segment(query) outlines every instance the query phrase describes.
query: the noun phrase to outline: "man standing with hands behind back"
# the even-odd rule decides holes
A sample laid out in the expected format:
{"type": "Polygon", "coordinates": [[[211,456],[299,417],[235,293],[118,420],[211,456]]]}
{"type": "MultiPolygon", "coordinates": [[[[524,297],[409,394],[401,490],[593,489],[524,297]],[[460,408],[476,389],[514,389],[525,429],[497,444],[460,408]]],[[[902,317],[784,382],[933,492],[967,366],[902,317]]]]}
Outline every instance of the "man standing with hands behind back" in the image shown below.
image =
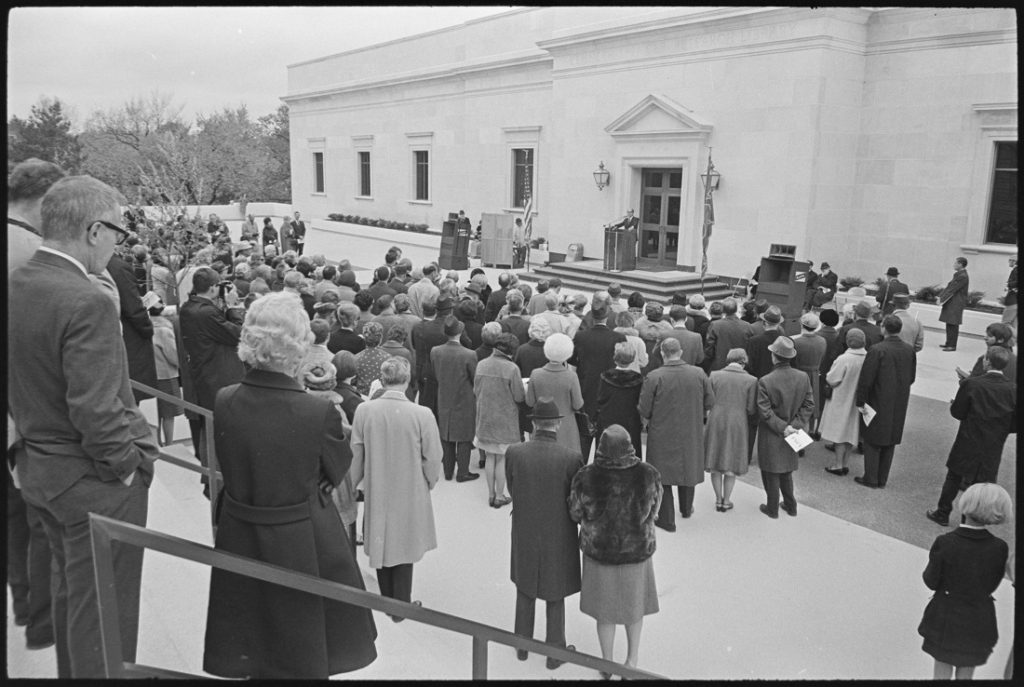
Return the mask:
{"type": "Polygon", "coordinates": [[[959,257],[954,260],[954,273],[953,277],[938,297],[941,308],[939,320],[946,324],[946,342],[940,347],[944,352],[955,351],[958,343],[959,326],[962,322],[962,315],[968,301],[969,276],[966,270],[967,264],[967,258],[959,257]]]}
{"type": "Polygon", "coordinates": [[[300,220],[300,211],[294,211],[294,218],[291,222],[292,236],[294,241],[295,249],[298,255],[303,255],[306,232],[306,226],[304,222],[300,220]]]}
{"type": "MultiPolygon", "coordinates": [[[[102,273],[116,246],[127,238],[128,232],[119,225],[121,196],[114,189],[88,176],[72,176],[56,182],[43,198],[41,211],[43,243],[27,264],[13,272],[8,286],[9,407],[22,438],[18,467],[24,499],[40,510],[51,546],[54,567],[53,606],[59,678],[102,678],[105,674],[88,515],[94,513],[145,527],[149,487],[158,450],[152,432],[132,396],[118,314],[111,299],[91,284],[88,275],[102,273]]],[[[124,659],[135,662],[142,563],[142,548],[115,545],[113,558],[124,659]]]]}

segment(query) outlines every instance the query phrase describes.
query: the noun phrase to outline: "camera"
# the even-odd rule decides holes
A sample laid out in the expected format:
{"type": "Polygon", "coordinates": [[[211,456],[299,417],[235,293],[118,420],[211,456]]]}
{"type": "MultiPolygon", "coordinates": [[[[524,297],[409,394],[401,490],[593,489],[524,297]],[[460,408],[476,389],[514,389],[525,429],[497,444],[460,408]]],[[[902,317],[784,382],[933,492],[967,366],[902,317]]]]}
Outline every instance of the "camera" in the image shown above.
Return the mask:
{"type": "Polygon", "coordinates": [[[225,298],[226,293],[229,289],[233,288],[233,282],[229,280],[223,280],[218,283],[218,298],[222,300],[225,298]]]}

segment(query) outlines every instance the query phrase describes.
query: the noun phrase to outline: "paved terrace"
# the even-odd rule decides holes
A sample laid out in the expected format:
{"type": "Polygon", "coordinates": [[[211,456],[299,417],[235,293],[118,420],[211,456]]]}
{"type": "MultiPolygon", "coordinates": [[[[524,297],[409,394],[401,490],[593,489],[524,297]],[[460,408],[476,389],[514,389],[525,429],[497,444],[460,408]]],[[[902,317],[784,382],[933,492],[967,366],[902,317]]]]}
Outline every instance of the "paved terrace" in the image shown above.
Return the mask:
{"type": "MultiPolygon", "coordinates": [[[[946,530],[923,518],[937,497],[956,424],[948,414],[948,402],[955,392],[954,366],[969,367],[985,348],[982,340],[962,338],[956,353],[939,352],[942,333],[928,330],[918,366],[904,444],[898,448],[889,485],[883,490],[867,490],[851,481],[862,468],[862,457],[854,454],[849,477],[837,478],[823,472],[831,457],[818,443],[809,448],[795,479],[800,516],[769,520],[756,509],[764,497],[756,466],[736,484],[731,512],[717,514],[708,481],[697,489],[694,516],[672,534],[657,529],[658,547],[654,559],[661,611],[645,620],[639,667],[677,679],[931,679],[932,659],[921,651],[917,626],[931,593],[920,580],[932,539],[946,530]]],[[[513,625],[515,590],[509,579],[509,509],[490,509],[483,479],[462,484],[442,480],[433,492],[439,546],[415,566],[413,597],[428,607],[507,629],[513,625]]],[[[144,566],[138,662],[200,674],[210,572],[203,566],[148,552],[144,566]]],[[[408,621],[399,625],[376,613],[379,659],[372,665],[340,679],[470,679],[471,639],[408,621]]],[[[165,463],[158,466],[150,497],[149,528],[211,545],[207,503],[196,475],[165,463]]],[[[519,663],[510,648],[490,646],[490,679],[600,679],[595,671],[567,664],[550,672],[539,655],[519,663]]],[[[14,626],[7,597],[7,676],[17,678],[54,678],[56,674],[54,650],[26,652],[22,629],[14,626]]],[[[1014,634],[1014,590],[1006,580],[995,593],[1000,639],[988,663],[976,671],[975,678],[1001,679],[1014,634]]],[[[382,259],[383,251],[364,252],[350,239],[314,229],[309,237],[308,251],[351,260],[362,283],[382,259]]],[[[567,641],[585,653],[600,655],[593,619],[580,613],[577,596],[567,599],[567,641]]],[[[999,483],[1016,495],[1016,436],[1012,436],[1004,452],[999,483]]],[[[377,591],[375,575],[360,551],[366,588],[377,591]]],[[[1014,546],[1014,522],[992,528],[1014,546]]],[[[625,636],[618,630],[615,658],[625,660],[625,636]]],[[[155,401],[141,404],[151,423],[155,418],[155,401]]],[[[188,437],[187,423],[179,417],[176,438],[188,437]]],[[[543,610],[538,608],[537,638],[543,638],[543,610]]],[[[500,270],[485,269],[493,285],[500,270]]],[[[174,446],[183,457],[191,452],[174,446]]]]}

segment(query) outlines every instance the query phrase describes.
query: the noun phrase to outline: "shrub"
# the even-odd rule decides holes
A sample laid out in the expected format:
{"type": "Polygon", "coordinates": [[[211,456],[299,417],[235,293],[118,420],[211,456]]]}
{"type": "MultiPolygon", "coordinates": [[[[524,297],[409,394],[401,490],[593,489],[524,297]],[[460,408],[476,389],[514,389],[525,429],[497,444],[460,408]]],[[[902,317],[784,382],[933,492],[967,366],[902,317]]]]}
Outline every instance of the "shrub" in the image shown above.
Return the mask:
{"type": "Polygon", "coordinates": [[[857,276],[849,276],[841,278],[840,282],[841,287],[844,291],[848,290],[853,287],[860,286],[864,283],[863,279],[857,276]]]}
{"type": "Polygon", "coordinates": [[[981,291],[969,291],[967,298],[967,307],[971,308],[975,308],[981,304],[981,302],[985,295],[985,292],[981,291]]]}
{"type": "Polygon", "coordinates": [[[885,289],[888,282],[888,277],[880,277],[875,280],[874,285],[875,290],[878,291],[885,289]]]}
{"type": "Polygon", "coordinates": [[[937,301],[938,295],[942,290],[942,286],[938,284],[918,288],[914,294],[915,300],[926,303],[933,303],[937,301]]]}

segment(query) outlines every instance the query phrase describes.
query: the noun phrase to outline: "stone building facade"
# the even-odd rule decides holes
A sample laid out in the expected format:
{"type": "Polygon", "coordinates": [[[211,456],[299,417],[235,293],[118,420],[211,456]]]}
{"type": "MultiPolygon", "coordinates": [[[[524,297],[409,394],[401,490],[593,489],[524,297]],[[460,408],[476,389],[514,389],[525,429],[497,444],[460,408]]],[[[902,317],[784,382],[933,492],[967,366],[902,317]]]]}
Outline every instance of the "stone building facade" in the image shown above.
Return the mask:
{"type": "Polygon", "coordinates": [[[293,202],[314,218],[335,212],[431,224],[436,229],[449,213],[463,208],[474,222],[482,212],[521,213],[525,195],[534,197],[533,235],[547,238],[553,252],[581,242],[588,257],[601,257],[601,227],[634,207],[641,220],[641,256],[683,270],[699,269],[704,206],[701,177],[710,151],[722,181],[714,197],[715,222],[708,252],[709,272],[730,277],[748,277],[771,243],[796,244],[798,258],[830,262],[840,276],[857,275],[870,282],[896,264],[912,288],[948,281],[956,255],[967,255],[973,286],[994,298],[1004,291],[1007,257],[1016,253],[1017,31],[1013,9],[928,8],[540,7],[512,11],[445,29],[289,66],[286,103],[290,106],[293,202]],[[599,190],[592,175],[602,162],[610,175],[608,187],[599,190]]]}

